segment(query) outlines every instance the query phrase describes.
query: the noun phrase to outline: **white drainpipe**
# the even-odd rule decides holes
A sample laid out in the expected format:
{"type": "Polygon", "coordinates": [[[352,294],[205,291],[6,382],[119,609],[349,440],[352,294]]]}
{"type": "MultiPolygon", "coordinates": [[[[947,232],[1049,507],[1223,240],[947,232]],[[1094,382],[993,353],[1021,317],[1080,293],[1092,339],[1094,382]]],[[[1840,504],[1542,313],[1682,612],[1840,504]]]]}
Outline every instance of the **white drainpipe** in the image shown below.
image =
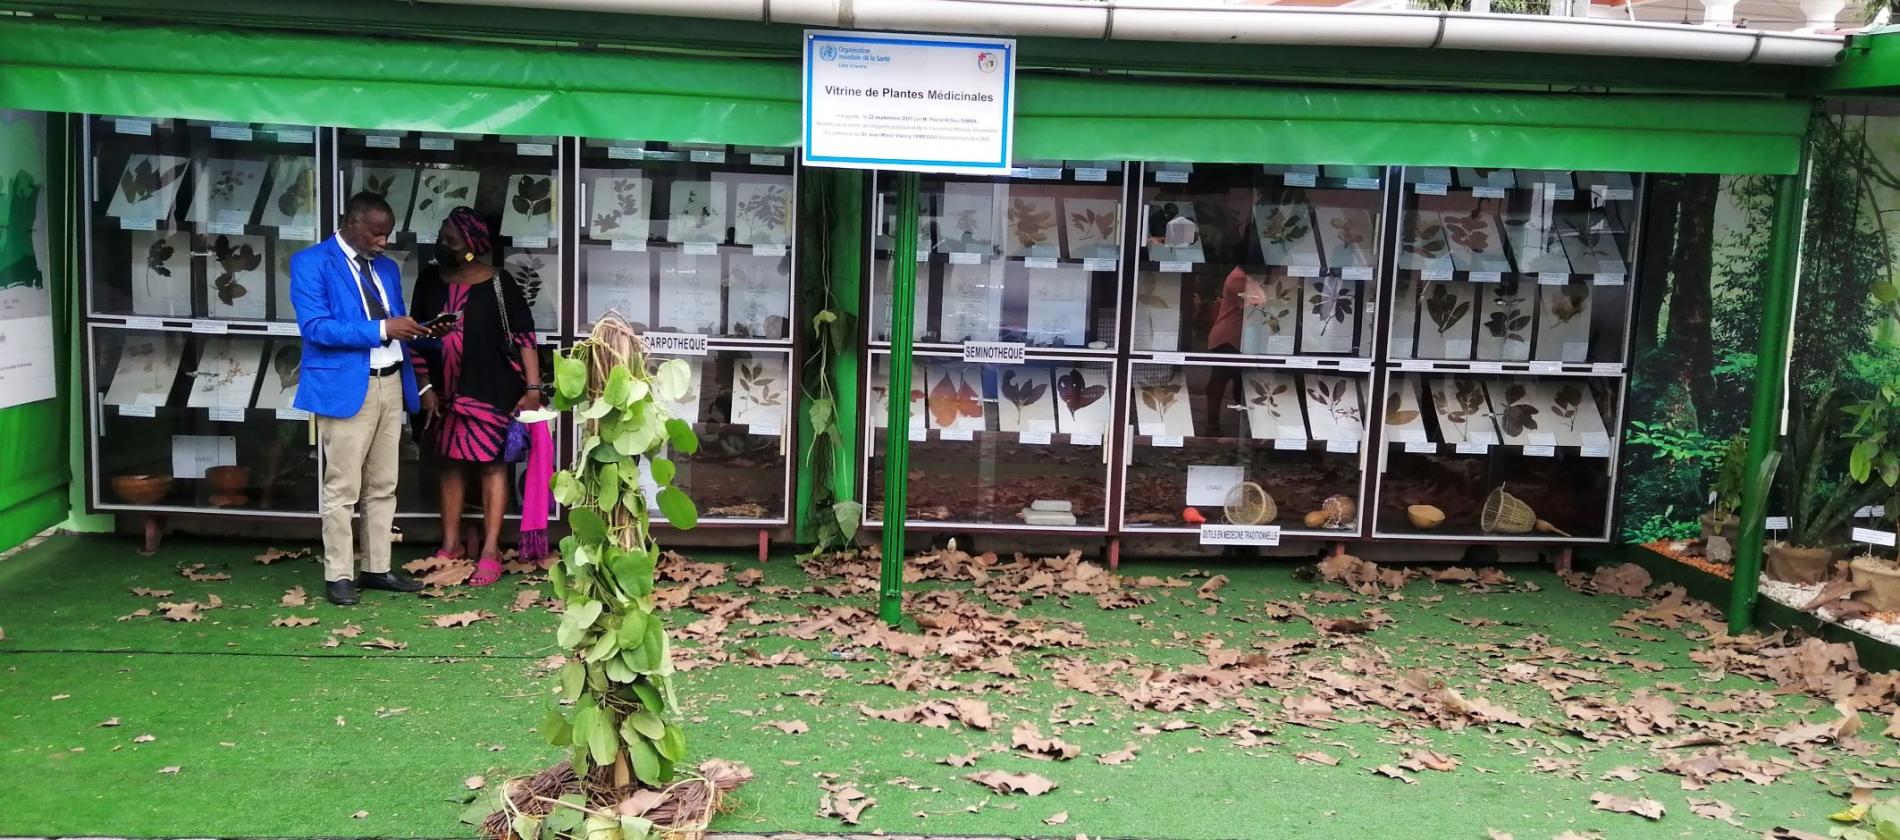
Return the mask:
{"type": "MultiPolygon", "coordinates": [[[[769,22],[829,28],[1076,38],[1099,40],[1478,50],[1811,66],[1831,66],[1844,42],[1844,37],[1573,17],[1297,7],[1225,6],[1197,0],[777,0],[437,0],[451,3],[769,22]]],[[[1833,4],[1828,26],[1846,0],[1803,0],[1802,7],[1811,19],[1822,14],[1821,4],[1833,4]]]]}

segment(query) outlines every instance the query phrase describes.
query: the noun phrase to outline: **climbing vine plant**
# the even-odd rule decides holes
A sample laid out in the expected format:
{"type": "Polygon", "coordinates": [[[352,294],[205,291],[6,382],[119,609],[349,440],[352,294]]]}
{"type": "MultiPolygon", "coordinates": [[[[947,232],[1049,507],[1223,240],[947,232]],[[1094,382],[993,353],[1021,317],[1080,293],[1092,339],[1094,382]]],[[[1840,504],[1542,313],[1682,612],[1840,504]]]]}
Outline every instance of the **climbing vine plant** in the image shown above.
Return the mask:
{"type": "Polygon", "coordinates": [[[806,202],[805,218],[814,220],[806,239],[807,253],[815,254],[815,281],[802,284],[806,290],[802,310],[811,313],[801,380],[805,399],[806,421],[811,431],[811,445],[805,448],[800,466],[811,478],[811,509],[815,522],[817,540],[812,549],[812,557],[851,544],[862,518],[861,502],[836,496],[831,478],[840,454],[851,455],[840,429],[835,386],[830,370],[836,356],[850,351],[856,326],[854,317],[840,303],[830,280],[834,271],[835,231],[830,218],[836,186],[835,177],[812,177],[804,190],[806,202]]]}
{"type": "Polygon", "coordinates": [[[556,410],[573,411],[582,424],[580,449],[572,465],[554,475],[553,496],[565,507],[572,534],[561,542],[560,563],[549,571],[552,588],[564,605],[557,642],[572,653],[559,672],[560,691],[571,707],[550,709],[542,729],[554,745],[571,747],[575,775],[621,789],[635,782],[657,788],[673,779],[675,765],[685,757],[685,737],[673,719],[672,667],[667,636],[655,606],[655,571],[661,549],[652,536],[649,502],[676,528],[692,528],[698,519],[694,503],[672,483],[676,468],[665,452],[694,453],[699,445],[689,424],[667,415],[661,401],[676,400],[690,390],[692,370],[683,360],[667,360],[648,373],[643,344],[619,315],[608,314],[587,338],[555,357],[556,410]]]}

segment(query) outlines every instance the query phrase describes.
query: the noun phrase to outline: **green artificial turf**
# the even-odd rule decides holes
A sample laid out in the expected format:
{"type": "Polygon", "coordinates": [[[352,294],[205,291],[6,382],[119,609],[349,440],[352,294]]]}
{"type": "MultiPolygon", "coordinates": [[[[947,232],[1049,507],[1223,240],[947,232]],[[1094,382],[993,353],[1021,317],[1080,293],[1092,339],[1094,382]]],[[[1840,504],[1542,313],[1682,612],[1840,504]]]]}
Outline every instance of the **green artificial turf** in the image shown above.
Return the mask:
{"type": "MultiPolygon", "coordinates": [[[[1162,714],[1057,687],[1047,678],[1047,659],[1072,654],[1176,665],[1203,661],[1197,643],[1213,637],[1238,650],[1264,639],[1313,636],[1308,624],[1268,622],[1260,605],[1336,585],[1299,582],[1290,564],[1200,562],[1230,578],[1214,616],[1192,588],[1157,590],[1154,605],[1104,612],[1089,598],[1037,600],[1020,612],[1080,622],[1094,648],[1017,654],[1022,693],[984,693],[1003,720],[989,732],[871,720],[855,707],[897,708],[922,698],[868,682],[893,670],[881,651],[833,650],[832,640],[805,642],[733,621],[728,652],[802,650],[812,664],[773,668],[728,664],[686,670],[678,679],[693,754],[746,761],[760,776],[716,825],[720,831],[1161,838],[1483,837],[1492,828],[1524,840],[1597,829],[1609,837],[1741,837],[1781,824],[1823,832],[1845,768],[1879,779],[1892,775],[1865,759],[1842,759],[1833,772],[1761,786],[1732,782],[1685,794],[1676,776],[1648,773],[1635,783],[1600,779],[1613,767],[1656,768],[1648,743],[1612,743],[1591,754],[1575,736],[1507,727],[1449,732],[1354,723],[1327,730],[1281,725],[1266,746],[1244,750],[1205,731],[1240,717],[1233,708],[1162,714]],[[1057,764],[992,750],[1023,720],[1084,749],[1081,758],[1057,764]],[[853,784],[877,800],[856,828],[816,816],[822,776],[853,784]],[[999,796],[961,777],[989,769],[1042,773],[1061,786],[1043,797],[999,796]],[[1414,772],[1415,785],[1369,773],[1422,743],[1461,759],[1455,772],[1414,772]],[[1660,823],[1590,809],[1596,791],[1661,800],[1669,813],[1660,823]],[[1736,806],[1751,833],[1689,813],[1685,796],[1718,797],[1736,806]],[[1531,771],[1533,758],[1581,758],[1580,777],[1531,771]],[[1133,741],[1141,750],[1134,762],[1106,767],[1093,759],[1133,741]],[[1177,718],[1200,727],[1145,736],[1135,729],[1177,718]],[[1298,762],[1293,754],[1315,749],[1341,759],[1335,768],[1298,762]],[[975,751],[982,755],[972,768],[950,768],[935,759],[975,751]],[[788,736],[765,722],[797,720],[812,731],[788,736]],[[850,679],[823,676],[836,663],[850,679]]],[[[553,617],[541,609],[509,612],[518,581],[444,601],[369,593],[364,606],[344,611],[320,602],[318,566],[307,561],[257,566],[258,544],[175,540],[156,558],[139,558],[128,541],[60,537],[0,565],[0,791],[0,835],[156,837],[466,837],[458,818],[467,778],[529,774],[560,757],[535,734],[548,684],[535,663],[553,650],[553,617]],[[117,618],[156,599],[130,595],[129,586],[176,589],[173,599],[219,594],[225,605],[195,624],[117,618]],[[232,581],[192,583],[173,569],[182,562],[228,566],[232,581]],[[435,628],[432,616],[477,608],[497,615],[469,627],[435,628]],[[300,583],[311,595],[311,607],[278,608],[283,590],[300,583]],[[347,620],[365,631],[332,649],[319,644],[347,620]],[[409,645],[404,651],[365,650],[353,644],[380,635],[409,645]],[[271,618],[318,615],[316,628],[271,628],[271,618]]],[[[1466,691],[1548,718],[1551,700],[1537,687],[1487,682],[1474,656],[1509,661],[1533,633],[1581,655],[1619,651],[1662,666],[1656,673],[1610,668],[1618,695],[1660,683],[1671,697],[1757,685],[1734,676],[1711,682],[1687,657],[1695,645],[1672,631],[1649,630],[1663,641],[1628,639],[1609,626],[1637,601],[1575,594],[1542,569],[1508,570],[1541,590],[1476,593],[1419,582],[1382,607],[1397,619],[1371,636],[1395,662],[1428,670],[1466,691]],[[1473,629],[1452,618],[1500,621],[1473,629]]],[[[807,592],[771,593],[769,586],[808,587],[814,583],[791,562],[771,562],[752,608],[764,615],[793,616],[841,601],[807,592]]],[[[1127,565],[1123,574],[1182,575],[1196,564],[1147,562],[1127,565]]],[[[1356,615],[1370,600],[1308,607],[1324,615],[1356,615]]],[[[1778,720],[1823,707],[1807,698],[1787,697],[1778,720]]],[[[733,555],[700,554],[698,559],[757,565],[733,555]]],[[[678,627],[699,617],[684,609],[668,617],[678,627]]],[[[1253,698],[1277,707],[1278,694],[1262,688],[1253,698]]]]}

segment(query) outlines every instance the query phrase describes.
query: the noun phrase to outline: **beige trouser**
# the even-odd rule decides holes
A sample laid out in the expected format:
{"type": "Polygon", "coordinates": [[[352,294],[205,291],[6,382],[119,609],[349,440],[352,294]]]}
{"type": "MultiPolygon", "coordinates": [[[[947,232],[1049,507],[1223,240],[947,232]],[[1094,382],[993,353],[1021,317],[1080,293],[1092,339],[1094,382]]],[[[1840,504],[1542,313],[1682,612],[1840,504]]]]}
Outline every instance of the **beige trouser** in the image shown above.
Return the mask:
{"type": "Polygon", "coordinates": [[[350,418],[317,417],[317,429],[324,460],[321,508],[325,581],[354,579],[352,520],[360,500],[363,516],[362,571],[378,573],[391,570],[391,535],[396,502],[403,406],[402,381],[399,374],[371,378],[363,407],[350,418]]]}

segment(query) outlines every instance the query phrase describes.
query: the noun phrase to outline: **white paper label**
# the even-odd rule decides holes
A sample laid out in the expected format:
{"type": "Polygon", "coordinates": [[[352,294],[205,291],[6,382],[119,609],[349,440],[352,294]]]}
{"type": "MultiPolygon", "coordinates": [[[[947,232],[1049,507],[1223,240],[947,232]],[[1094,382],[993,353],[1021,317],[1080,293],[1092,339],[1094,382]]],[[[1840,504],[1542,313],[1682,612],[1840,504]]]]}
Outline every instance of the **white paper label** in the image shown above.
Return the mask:
{"type": "Polygon", "coordinates": [[[781,257],[786,256],[789,252],[789,246],[785,245],[769,244],[752,245],[752,254],[756,257],[781,257]]]}
{"type": "Polygon", "coordinates": [[[1156,447],[1169,448],[1181,448],[1184,444],[1184,440],[1183,436],[1177,435],[1153,435],[1151,438],[1152,445],[1156,447]]]}
{"type": "Polygon", "coordinates": [[[909,441],[916,442],[922,442],[927,440],[927,430],[913,427],[908,429],[907,437],[909,441]]]}
{"type": "Polygon", "coordinates": [[[1527,443],[1535,445],[1554,446],[1557,442],[1555,434],[1547,432],[1530,432],[1525,435],[1527,443]]]}
{"type": "Polygon", "coordinates": [[[1768,516],[1765,520],[1765,529],[1778,531],[1789,530],[1791,527],[1791,518],[1787,516],[1768,516]]]}
{"type": "Polygon", "coordinates": [[[929,262],[930,257],[930,251],[926,249],[920,249],[915,252],[915,261],[919,263],[929,262]]]}
{"type": "Polygon", "coordinates": [[[725,150],[690,150],[689,159],[693,162],[697,163],[724,164],[727,156],[725,150]]]}
{"type": "Polygon", "coordinates": [[[707,336],[703,334],[675,333],[648,333],[642,336],[650,352],[663,355],[699,356],[707,356],[707,336]]]}
{"type": "Polygon", "coordinates": [[[1189,179],[1189,173],[1184,171],[1172,170],[1158,170],[1154,172],[1155,180],[1160,183],[1187,183],[1189,179]]]}
{"type": "Polygon", "coordinates": [[[119,218],[119,225],[122,230],[151,231],[156,230],[156,220],[148,218],[119,218]]]}
{"type": "Polygon", "coordinates": [[[1452,281],[1454,274],[1452,269],[1426,269],[1421,271],[1421,279],[1428,282],[1452,281]]]}
{"type": "Polygon", "coordinates": [[[1497,283],[1501,282],[1502,273],[1498,271],[1473,271],[1469,273],[1469,279],[1475,283],[1497,283]]]}
{"type": "Polygon", "coordinates": [[[1114,258],[1085,258],[1082,263],[1085,270],[1091,272],[1113,272],[1118,270],[1118,260],[1114,258]]]}
{"type": "Polygon", "coordinates": [[[1026,445],[1050,445],[1051,441],[1051,434],[1046,431],[1022,431],[1018,433],[1018,443],[1026,445]]]}
{"type": "Polygon", "coordinates": [[[609,159],[632,160],[643,160],[645,156],[644,150],[637,147],[616,146],[609,147],[608,154],[609,159]]]}
{"type": "Polygon", "coordinates": [[[1179,261],[1167,261],[1159,263],[1159,271],[1166,273],[1186,273],[1192,271],[1194,264],[1191,262],[1179,261]]]}
{"type": "Polygon", "coordinates": [[[121,118],[114,121],[115,133],[140,136],[148,136],[152,134],[153,123],[149,120],[121,118]]]}
{"type": "Polygon", "coordinates": [[[1590,372],[1600,376],[1621,376],[1623,373],[1623,365],[1618,362],[1596,362],[1590,365],[1590,372]]]}
{"type": "Polygon", "coordinates": [[[191,332],[201,334],[220,335],[228,333],[228,325],[222,322],[212,321],[192,321],[191,326],[191,332]]]}
{"type": "Polygon", "coordinates": [[[1480,442],[1464,442],[1456,445],[1455,450],[1458,454],[1475,454],[1480,455],[1487,454],[1489,450],[1489,444],[1480,442]]]}
{"type": "Polygon", "coordinates": [[[1595,285],[1604,286],[1621,286],[1625,284],[1626,280],[1626,275],[1619,273],[1600,273],[1593,276],[1593,281],[1595,285]]]}
{"type": "Polygon", "coordinates": [[[415,147],[426,152],[455,152],[455,137],[417,137],[415,147]]]}
{"type": "Polygon", "coordinates": [[[511,237],[512,244],[519,249],[545,249],[549,247],[549,238],[544,236],[530,237],[511,237]]]}
{"type": "Polygon", "coordinates": [[[710,256],[717,255],[718,251],[718,244],[707,242],[689,242],[682,245],[683,252],[690,255],[710,256]]]}
{"type": "Polygon", "coordinates": [[[1152,354],[1152,362],[1159,364],[1172,364],[1177,365],[1186,363],[1186,354],[1178,352],[1156,352],[1152,354]]]}
{"type": "Polygon", "coordinates": [[[277,140],[282,143],[306,145],[314,143],[314,131],[302,129],[279,129],[274,132],[277,140]]]}
{"type": "Polygon", "coordinates": [[[1587,445],[1580,447],[1581,457],[1592,458],[1608,458],[1610,454],[1610,448],[1606,445],[1587,445]]]}
{"type": "Polygon", "coordinates": [[[1472,442],[1483,443],[1489,445],[1498,445],[1498,440],[1496,434],[1488,429],[1474,429],[1469,432],[1468,436],[1472,442]]]}
{"type": "Polygon", "coordinates": [[[1525,455],[1533,457],[1554,457],[1555,453],[1555,447],[1548,445],[1527,445],[1522,448],[1525,455]]]}
{"type": "Polygon", "coordinates": [[[1080,446],[1101,446],[1103,441],[1101,433],[1071,433],[1069,436],[1069,441],[1071,445],[1080,446]]]}
{"type": "Polygon", "coordinates": [[[1347,267],[1341,269],[1341,275],[1342,279],[1354,281],[1371,281],[1375,275],[1372,267],[1361,267],[1347,267]]]}
{"type": "Polygon", "coordinates": [[[1107,170],[1102,168],[1077,168],[1073,170],[1075,180],[1083,182],[1105,182],[1107,179],[1107,170]]]}
{"type": "Polygon", "coordinates": [[[1058,167],[1013,167],[1010,171],[1010,177],[1030,179],[1060,179],[1062,170],[1058,167]]]}
{"type": "Polygon", "coordinates": [[[213,407],[207,409],[208,418],[214,422],[243,422],[245,418],[245,410],[241,407],[213,407]]]}
{"type": "Polygon", "coordinates": [[[288,421],[307,422],[312,416],[310,412],[292,408],[280,408],[275,410],[275,419],[282,421],[288,421]]]}
{"type": "Polygon", "coordinates": [[[1892,547],[1896,545],[1896,534],[1891,532],[1855,527],[1852,531],[1852,539],[1856,542],[1892,547]]]}
{"type": "Polygon", "coordinates": [[[962,345],[963,361],[967,363],[986,363],[1019,365],[1025,362],[1025,345],[1018,343],[994,342],[967,342],[962,345]]]}
{"type": "Polygon", "coordinates": [[[1474,198],[1501,198],[1505,197],[1505,192],[1504,188],[1498,187],[1474,187],[1471,191],[1474,198]]]}
{"type": "Polygon", "coordinates": [[[1867,506],[1859,509],[1854,513],[1854,518],[1876,518],[1884,515],[1884,506],[1867,506]]]}
{"type": "Polygon", "coordinates": [[[436,232],[430,232],[419,232],[415,234],[416,239],[419,244],[434,244],[440,235],[436,232]]]}
{"type": "Polygon", "coordinates": [[[521,143],[516,146],[517,154],[524,156],[553,156],[553,145],[542,143],[521,143]]]}
{"type": "Polygon", "coordinates": [[[1565,342],[1562,347],[1563,360],[1567,362],[1582,362],[1587,359],[1589,348],[1588,342],[1565,342]]]}
{"type": "Polygon", "coordinates": [[[208,235],[243,235],[245,226],[243,223],[220,222],[210,222],[206,227],[208,235]]]}
{"type": "Polygon", "coordinates": [[[367,147],[388,149],[401,148],[401,137],[397,135],[379,134],[370,134],[365,137],[365,143],[367,147]]]}
{"type": "Polygon", "coordinates": [[[196,479],[205,477],[206,472],[210,467],[233,465],[237,464],[236,441],[235,436],[208,436],[174,435],[172,453],[173,475],[178,478],[196,479]]]}
{"type": "Polygon", "coordinates": [[[1576,196],[1574,188],[1558,187],[1551,191],[1552,197],[1556,200],[1574,200],[1576,196]]]}
{"type": "Polygon", "coordinates": [[[1345,188],[1359,190],[1375,190],[1381,188],[1380,179],[1376,178],[1348,178],[1345,182],[1345,188]]]}
{"type": "Polygon", "coordinates": [[[1290,187],[1314,187],[1316,183],[1316,177],[1313,173],[1299,172],[1288,172],[1283,175],[1283,184],[1290,187]]]}
{"type": "Polygon", "coordinates": [[[1184,502],[1189,507],[1214,507],[1225,506],[1230,491],[1245,480],[1245,469],[1239,466],[1217,465],[1192,465],[1187,468],[1184,502]]]}
{"type": "Polygon", "coordinates": [[[280,239],[303,241],[314,241],[316,237],[316,228],[312,226],[279,226],[278,230],[280,239]]]}
{"type": "Polygon", "coordinates": [[[968,429],[937,429],[937,440],[976,440],[976,434],[968,429]]]}
{"type": "Polygon", "coordinates": [[[1447,194],[1447,185],[1443,184],[1423,183],[1417,183],[1414,188],[1416,194],[1442,196],[1447,194]]]}
{"type": "Polygon", "coordinates": [[[611,246],[611,250],[621,252],[643,252],[647,250],[647,242],[643,239],[613,239],[611,246]]]}
{"type": "Polygon", "coordinates": [[[754,166],[779,168],[786,165],[786,156],[782,154],[753,153],[749,155],[749,163],[754,166]]]}
{"type": "Polygon", "coordinates": [[[1316,265],[1294,265],[1285,267],[1288,277],[1301,278],[1315,278],[1319,276],[1319,267],[1316,265]]]}
{"type": "Polygon", "coordinates": [[[1438,444],[1428,441],[1418,442],[1414,442],[1407,442],[1404,447],[1405,453],[1418,454],[1436,454],[1438,450],[1438,444]]]}
{"type": "Polygon", "coordinates": [[[1276,438],[1273,443],[1273,448],[1278,451],[1305,451],[1307,448],[1307,441],[1303,438],[1276,438]]]}
{"type": "Polygon", "coordinates": [[[248,142],[253,140],[253,132],[250,127],[242,125],[212,125],[209,132],[212,139],[230,140],[248,142]]]}
{"type": "Polygon", "coordinates": [[[1025,267],[1031,269],[1054,269],[1058,267],[1058,263],[1057,259],[1050,257],[1026,257],[1024,260],[1025,267]]]}
{"type": "Polygon", "coordinates": [[[1427,371],[1432,369],[1432,363],[1427,361],[1411,359],[1402,359],[1397,362],[1397,368],[1402,371],[1427,371]]]}
{"type": "Polygon", "coordinates": [[[1323,366],[1320,359],[1301,356],[1294,356],[1286,360],[1287,366],[1299,369],[1319,369],[1323,366]]]}
{"type": "Polygon", "coordinates": [[[126,326],[133,329],[156,330],[162,329],[165,326],[162,320],[158,318],[148,317],[128,317],[124,320],[126,326]]]}
{"type": "Polygon", "coordinates": [[[1562,369],[1561,363],[1548,361],[1534,361],[1529,363],[1529,368],[1532,373],[1559,373],[1562,369]]]}
{"type": "Polygon", "coordinates": [[[1266,350],[1267,354],[1282,355],[1291,355],[1296,351],[1294,337],[1290,335],[1268,336],[1266,350]]]}
{"type": "Polygon", "coordinates": [[[1334,439],[1326,441],[1326,451],[1330,453],[1357,453],[1359,450],[1359,442],[1354,440],[1345,440],[1334,439]]]}
{"type": "Polygon", "coordinates": [[[273,336],[294,337],[301,336],[298,324],[291,322],[273,322],[266,325],[266,333],[273,336]]]}
{"type": "Polygon", "coordinates": [[[748,426],[748,434],[758,436],[776,438],[781,436],[780,427],[778,423],[763,423],[761,424],[752,424],[748,426]]]}
{"type": "Polygon", "coordinates": [[[1633,200],[1633,189],[1627,189],[1605,188],[1600,191],[1604,201],[1622,201],[1633,200]]]}
{"type": "Polygon", "coordinates": [[[122,417],[131,417],[152,418],[156,416],[154,405],[119,405],[118,414],[122,417]]]}
{"type": "Polygon", "coordinates": [[[1503,372],[1503,367],[1501,363],[1497,362],[1473,362],[1470,366],[1470,370],[1475,373],[1499,373],[1503,372]]]}
{"type": "Polygon", "coordinates": [[[1471,339],[1447,339],[1444,343],[1446,356],[1454,358],[1463,358],[1471,355],[1471,339]]]}
{"type": "Polygon", "coordinates": [[[1199,544],[1204,545],[1231,545],[1278,546],[1280,539],[1280,526],[1250,526],[1203,524],[1199,531],[1199,544]]]}
{"type": "Polygon", "coordinates": [[[1568,284],[1569,276],[1567,273],[1557,272],[1539,272],[1537,275],[1537,282],[1541,285],[1561,286],[1568,284]]]}
{"type": "Polygon", "coordinates": [[[949,254],[949,263],[959,265],[978,265],[983,263],[983,255],[978,253],[970,252],[962,252],[953,252],[949,254]]]}
{"type": "Polygon", "coordinates": [[[1350,358],[1342,361],[1340,367],[1342,370],[1352,372],[1369,372],[1372,368],[1371,360],[1362,358],[1350,358]]]}

